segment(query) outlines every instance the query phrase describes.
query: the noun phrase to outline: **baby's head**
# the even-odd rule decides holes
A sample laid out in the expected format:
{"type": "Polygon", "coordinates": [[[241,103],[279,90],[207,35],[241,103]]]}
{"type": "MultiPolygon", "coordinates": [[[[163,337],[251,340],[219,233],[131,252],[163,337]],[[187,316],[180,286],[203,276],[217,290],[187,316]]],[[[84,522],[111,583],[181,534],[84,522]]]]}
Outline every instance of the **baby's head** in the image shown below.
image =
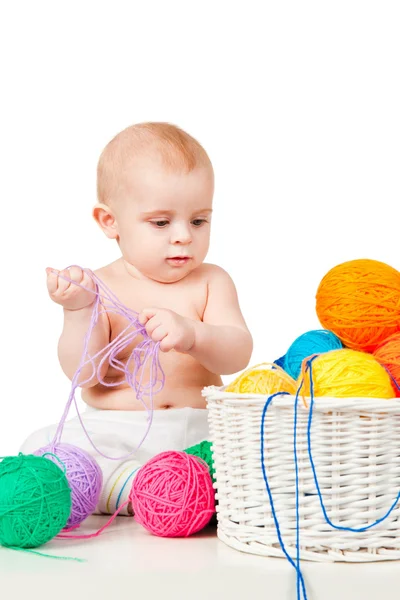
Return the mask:
{"type": "Polygon", "coordinates": [[[178,281],[187,275],[203,262],[208,251],[214,182],[213,168],[206,152],[196,140],[176,126],[166,123],[144,123],[128,127],[111,140],[100,156],[97,173],[98,204],[93,208],[93,216],[108,238],[117,240],[124,260],[132,275],[167,283],[178,281]]]}

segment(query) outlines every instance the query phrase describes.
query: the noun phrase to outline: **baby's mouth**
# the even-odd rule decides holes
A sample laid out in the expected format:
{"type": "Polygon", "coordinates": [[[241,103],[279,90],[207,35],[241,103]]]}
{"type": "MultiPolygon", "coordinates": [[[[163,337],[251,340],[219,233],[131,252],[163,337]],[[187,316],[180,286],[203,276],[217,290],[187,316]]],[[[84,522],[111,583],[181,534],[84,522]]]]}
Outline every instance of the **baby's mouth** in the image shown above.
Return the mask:
{"type": "Polygon", "coordinates": [[[175,257],[169,257],[166,259],[170,264],[177,265],[177,266],[186,264],[191,258],[187,256],[177,256],[175,257]]]}

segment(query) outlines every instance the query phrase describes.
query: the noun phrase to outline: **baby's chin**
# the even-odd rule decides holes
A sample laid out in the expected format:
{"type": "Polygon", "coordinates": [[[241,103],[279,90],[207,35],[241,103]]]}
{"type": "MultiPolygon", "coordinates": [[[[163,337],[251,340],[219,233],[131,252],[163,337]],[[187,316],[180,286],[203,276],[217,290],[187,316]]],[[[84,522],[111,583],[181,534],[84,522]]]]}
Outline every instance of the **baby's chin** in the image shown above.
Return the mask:
{"type": "Polygon", "coordinates": [[[161,283],[174,283],[178,282],[189,275],[198,265],[193,263],[189,265],[177,266],[172,266],[168,264],[163,265],[158,268],[149,269],[141,265],[134,265],[125,259],[125,262],[131,275],[138,279],[151,280],[161,283]]]}
{"type": "Polygon", "coordinates": [[[193,268],[189,269],[177,269],[171,268],[162,272],[155,273],[150,276],[153,280],[162,283],[175,283],[181,280],[191,273],[194,269],[193,268]]]}

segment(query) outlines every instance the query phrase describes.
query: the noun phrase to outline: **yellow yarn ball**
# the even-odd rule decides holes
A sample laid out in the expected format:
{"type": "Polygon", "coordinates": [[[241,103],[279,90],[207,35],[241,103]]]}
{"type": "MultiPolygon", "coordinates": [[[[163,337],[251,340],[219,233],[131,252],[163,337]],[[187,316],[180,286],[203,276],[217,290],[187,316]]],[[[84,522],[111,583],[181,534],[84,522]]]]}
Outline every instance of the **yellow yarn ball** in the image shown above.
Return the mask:
{"type": "Polygon", "coordinates": [[[226,392],[269,395],[280,392],[288,392],[293,395],[296,393],[297,385],[295,380],[291,377],[281,368],[275,364],[269,363],[261,363],[246,370],[224,389],[226,392]]]}
{"type": "MultiPolygon", "coordinates": [[[[386,371],[371,354],[349,349],[339,349],[322,354],[312,361],[312,375],[314,396],[319,396],[343,398],[352,397],[367,397],[388,399],[395,397],[390,377],[386,371]]],[[[304,359],[301,373],[298,381],[299,385],[304,376],[304,381],[300,393],[304,396],[310,396],[310,369],[305,370],[307,366],[307,359],[304,359]]]]}

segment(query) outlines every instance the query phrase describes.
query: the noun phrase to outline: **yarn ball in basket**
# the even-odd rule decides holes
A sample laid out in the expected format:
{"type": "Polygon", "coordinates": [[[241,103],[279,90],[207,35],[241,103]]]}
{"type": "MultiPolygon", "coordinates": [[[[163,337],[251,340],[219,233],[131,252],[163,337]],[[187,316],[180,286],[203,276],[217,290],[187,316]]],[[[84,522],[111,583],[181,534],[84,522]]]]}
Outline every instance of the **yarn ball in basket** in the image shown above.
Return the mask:
{"type": "Polygon", "coordinates": [[[56,455],[65,466],[67,479],[72,492],[71,500],[72,500],[71,514],[69,516],[67,523],[68,528],[73,527],[78,525],[94,512],[98,502],[102,486],[102,472],[96,460],[90,456],[87,452],[75,446],[63,443],[49,445],[36,450],[33,454],[40,456],[52,461],[60,467],[60,463],[52,454],[56,455]]]}
{"type": "MultiPolygon", "coordinates": [[[[386,371],[379,363],[373,355],[366,353],[349,349],[338,349],[319,355],[311,362],[312,372],[313,390],[314,396],[343,398],[354,397],[366,397],[388,399],[395,396],[390,377],[386,371]]],[[[301,395],[310,396],[310,368],[306,368],[311,359],[304,359],[302,367],[302,373],[299,377],[299,385],[303,381],[303,385],[301,389],[301,395]]]]}
{"type": "Polygon", "coordinates": [[[284,369],[285,359],[285,355],[282,356],[278,358],[279,359],[274,360],[274,364],[284,369]]]}
{"type": "Polygon", "coordinates": [[[297,379],[301,371],[302,360],[307,357],[317,353],[320,354],[332,350],[339,349],[343,347],[341,340],[331,331],[323,329],[312,330],[305,333],[296,338],[289,348],[284,358],[284,369],[292,378],[297,379]]]}
{"type": "Polygon", "coordinates": [[[359,259],[340,264],[329,271],[323,278],[318,288],[316,296],[316,311],[322,326],[334,332],[341,340],[346,347],[357,350],[372,352],[383,340],[400,330],[400,274],[397,270],[386,264],[378,261],[367,259],[359,259]]]}
{"type": "Polygon", "coordinates": [[[211,442],[205,440],[201,442],[184,450],[187,453],[198,457],[205,461],[208,466],[213,482],[215,481],[215,472],[212,452],[211,447],[212,446],[211,442]]]}
{"type": "Polygon", "coordinates": [[[246,370],[225,388],[226,392],[249,394],[272,394],[280,392],[287,392],[291,394],[295,394],[297,388],[296,381],[280,367],[276,364],[262,363],[246,370]]]}
{"type": "Polygon", "coordinates": [[[162,537],[186,537],[199,531],[207,525],[215,512],[215,495],[209,470],[206,464],[193,455],[179,451],[167,451],[159,454],[151,459],[141,468],[133,482],[129,497],[137,521],[153,534],[162,537]]]}
{"type": "Polygon", "coordinates": [[[25,455],[21,454],[4,458],[0,463],[0,544],[7,547],[34,548],[42,545],[54,538],[66,525],[71,509],[71,491],[65,474],[61,468],[51,461],[44,458],[32,455],[25,455]]]}
{"type": "Polygon", "coordinates": [[[375,357],[381,365],[387,369],[394,381],[393,386],[397,397],[400,397],[400,331],[387,338],[375,349],[374,354],[375,357]]]}

